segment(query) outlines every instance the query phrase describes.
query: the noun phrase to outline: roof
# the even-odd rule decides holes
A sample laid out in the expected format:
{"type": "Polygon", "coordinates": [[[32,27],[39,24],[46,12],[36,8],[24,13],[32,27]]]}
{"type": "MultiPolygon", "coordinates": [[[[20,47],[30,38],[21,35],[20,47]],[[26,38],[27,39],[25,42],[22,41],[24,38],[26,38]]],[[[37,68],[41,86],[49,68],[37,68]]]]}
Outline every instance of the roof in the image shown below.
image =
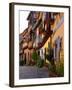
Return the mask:
{"type": "Polygon", "coordinates": [[[23,32],[19,34],[19,42],[22,42],[23,38],[23,36],[27,33],[28,29],[27,27],[23,32]]]}
{"type": "Polygon", "coordinates": [[[27,19],[28,21],[31,16],[32,11],[31,11],[28,16],[27,19]]]}

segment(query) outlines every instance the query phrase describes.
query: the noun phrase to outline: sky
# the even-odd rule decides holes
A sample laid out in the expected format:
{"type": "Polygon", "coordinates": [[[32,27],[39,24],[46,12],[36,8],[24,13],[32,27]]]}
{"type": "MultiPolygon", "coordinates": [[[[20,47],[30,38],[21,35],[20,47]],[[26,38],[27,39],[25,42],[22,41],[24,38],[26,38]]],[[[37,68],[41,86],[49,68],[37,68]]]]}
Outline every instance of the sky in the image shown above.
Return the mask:
{"type": "Polygon", "coordinates": [[[28,23],[27,18],[30,12],[31,11],[20,11],[20,33],[21,33],[28,27],[28,23]]]}

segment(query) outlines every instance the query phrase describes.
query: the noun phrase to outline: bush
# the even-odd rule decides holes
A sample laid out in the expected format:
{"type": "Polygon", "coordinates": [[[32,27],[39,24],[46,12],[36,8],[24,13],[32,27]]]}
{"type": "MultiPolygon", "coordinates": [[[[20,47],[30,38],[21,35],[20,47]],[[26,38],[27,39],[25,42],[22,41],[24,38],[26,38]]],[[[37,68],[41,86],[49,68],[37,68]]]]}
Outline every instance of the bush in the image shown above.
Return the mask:
{"type": "Polygon", "coordinates": [[[49,60],[48,67],[49,71],[53,72],[54,74],[56,72],[56,68],[55,64],[52,64],[49,60]]]}
{"type": "Polygon", "coordinates": [[[26,63],[26,59],[20,59],[19,64],[21,66],[25,65],[26,63]]]}
{"type": "Polygon", "coordinates": [[[51,76],[54,77],[52,76],[59,77],[63,77],[64,75],[64,63],[60,61],[59,61],[54,65],[53,65],[50,63],[48,63],[48,68],[51,75],[49,76],[51,76]]]}
{"type": "Polygon", "coordinates": [[[39,68],[43,67],[44,63],[44,60],[43,60],[39,57],[38,56],[37,65],[39,68]]]}
{"type": "Polygon", "coordinates": [[[24,60],[22,60],[19,62],[20,66],[23,66],[24,64],[24,60]]]}
{"type": "Polygon", "coordinates": [[[36,64],[39,68],[43,67],[44,63],[44,60],[40,59],[42,58],[36,53],[38,52],[33,52],[32,57],[32,58],[36,63],[36,64]]]}
{"type": "Polygon", "coordinates": [[[35,50],[32,55],[32,59],[36,62],[37,62],[38,56],[37,52],[35,50]]]}
{"type": "Polygon", "coordinates": [[[60,62],[57,62],[56,65],[56,72],[58,76],[64,76],[64,63],[60,62]]]}

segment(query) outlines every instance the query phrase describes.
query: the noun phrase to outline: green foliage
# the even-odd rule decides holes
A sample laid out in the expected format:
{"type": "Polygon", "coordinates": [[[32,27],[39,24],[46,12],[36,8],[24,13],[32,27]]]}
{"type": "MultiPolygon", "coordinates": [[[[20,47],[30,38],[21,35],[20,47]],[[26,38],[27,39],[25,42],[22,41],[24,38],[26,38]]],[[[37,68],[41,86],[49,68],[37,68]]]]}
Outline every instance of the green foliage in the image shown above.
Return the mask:
{"type": "Polygon", "coordinates": [[[36,63],[38,59],[38,55],[36,51],[34,51],[32,55],[32,58],[36,63]]]}
{"type": "Polygon", "coordinates": [[[24,60],[21,60],[19,63],[20,66],[23,66],[24,64],[24,60]]]}
{"type": "Polygon", "coordinates": [[[44,60],[40,59],[42,58],[36,53],[38,52],[33,52],[32,57],[32,58],[36,63],[36,64],[39,68],[43,67],[44,63],[44,60]]]}
{"type": "Polygon", "coordinates": [[[19,63],[20,66],[24,66],[26,63],[26,58],[22,59],[24,58],[20,58],[19,63]]]}
{"type": "Polygon", "coordinates": [[[43,67],[44,63],[44,60],[43,60],[39,57],[38,56],[37,65],[39,68],[43,67]]]}
{"type": "Polygon", "coordinates": [[[52,64],[49,60],[48,67],[49,71],[56,73],[54,72],[56,72],[56,68],[55,64],[52,64]]]}
{"type": "Polygon", "coordinates": [[[59,77],[64,76],[64,63],[63,63],[59,61],[55,64],[56,65],[49,63],[48,64],[48,68],[50,72],[54,73],[59,77]]]}
{"type": "Polygon", "coordinates": [[[57,62],[56,65],[56,71],[59,77],[60,76],[64,76],[64,63],[60,62],[57,62]]]}

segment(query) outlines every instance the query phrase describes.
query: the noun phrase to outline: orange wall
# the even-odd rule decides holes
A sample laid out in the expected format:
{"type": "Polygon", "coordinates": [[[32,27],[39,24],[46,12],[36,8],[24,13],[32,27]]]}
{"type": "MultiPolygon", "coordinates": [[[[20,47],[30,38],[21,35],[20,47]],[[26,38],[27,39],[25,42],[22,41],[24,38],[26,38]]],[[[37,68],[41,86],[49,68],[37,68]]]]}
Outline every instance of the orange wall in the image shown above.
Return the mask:
{"type": "Polygon", "coordinates": [[[52,38],[52,42],[54,43],[54,42],[58,36],[61,37],[62,37],[62,46],[64,49],[64,24],[62,24],[61,27],[59,27],[57,31],[55,33],[52,38]]]}

